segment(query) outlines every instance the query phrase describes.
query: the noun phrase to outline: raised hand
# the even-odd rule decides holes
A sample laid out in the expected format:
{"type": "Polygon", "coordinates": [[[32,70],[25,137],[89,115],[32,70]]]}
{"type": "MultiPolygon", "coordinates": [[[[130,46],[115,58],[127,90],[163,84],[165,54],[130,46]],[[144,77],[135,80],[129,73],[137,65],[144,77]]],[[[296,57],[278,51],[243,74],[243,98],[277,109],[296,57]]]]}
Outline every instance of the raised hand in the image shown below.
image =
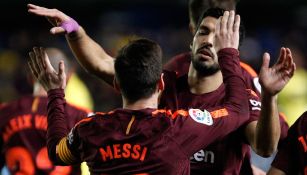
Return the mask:
{"type": "Polygon", "coordinates": [[[238,49],[239,43],[239,33],[240,21],[240,17],[239,15],[235,15],[235,12],[233,11],[225,11],[223,16],[218,19],[216,26],[216,32],[215,30],[216,37],[214,45],[216,49],[217,52],[222,49],[225,48],[233,48],[238,49]]]}
{"type": "Polygon", "coordinates": [[[59,62],[59,68],[58,72],[54,70],[54,69],[49,60],[49,58],[46,52],[43,48],[41,48],[33,47],[33,52],[29,52],[30,58],[31,58],[28,62],[31,71],[34,76],[40,83],[44,88],[47,92],[48,91],[52,89],[57,89],[62,88],[60,89],[65,89],[66,85],[66,78],[64,62],[62,61],[59,62]]]}
{"type": "Polygon", "coordinates": [[[79,26],[77,22],[62,12],[56,9],[50,9],[46,8],[31,4],[29,4],[27,5],[28,9],[28,12],[39,16],[43,16],[47,18],[50,23],[54,26],[50,31],[53,34],[57,34],[70,33],[78,30],[79,28],[79,26]]]}
{"type": "Polygon", "coordinates": [[[269,67],[270,60],[270,56],[268,53],[264,53],[263,58],[263,63],[260,72],[259,77],[259,81],[262,87],[262,91],[263,93],[267,93],[273,96],[280,92],[282,90],[292,77],[296,68],[296,66],[294,62],[293,61],[291,50],[288,48],[281,47],[280,54],[277,62],[271,67],[269,67]]]}

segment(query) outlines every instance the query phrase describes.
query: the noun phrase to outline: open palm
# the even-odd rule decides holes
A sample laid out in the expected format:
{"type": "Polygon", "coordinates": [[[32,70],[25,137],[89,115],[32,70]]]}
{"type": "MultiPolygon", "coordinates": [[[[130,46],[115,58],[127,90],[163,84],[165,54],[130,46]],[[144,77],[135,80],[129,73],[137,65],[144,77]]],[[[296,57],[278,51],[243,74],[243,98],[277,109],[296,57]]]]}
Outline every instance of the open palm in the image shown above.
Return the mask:
{"type": "Polygon", "coordinates": [[[272,95],[275,95],[281,91],[289,81],[292,77],[296,68],[296,66],[294,62],[293,61],[292,54],[289,48],[281,48],[279,58],[277,62],[271,67],[269,67],[270,57],[271,56],[267,53],[266,52],[263,56],[263,63],[260,72],[259,77],[259,81],[262,87],[262,91],[266,92],[272,95]]]}
{"type": "Polygon", "coordinates": [[[71,18],[62,12],[56,9],[50,9],[46,8],[31,4],[28,4],[28,12],[39,16],[43,16],[47,18],[50,23],[54,26],[50,31],[53,34],[62,34],[66,32],[66,30],[62,27],[60,25],[70,20],[71,18]]]}
{"type": "Polygon", "coordinates": [[[49,58],[46,52],[43,48],[38,48],[34,47],[32,52],[29,53],[31,60],[28,62],[31,72],[44,88],[47,92],[48,91],[52,89],[57,89],[62,88],[60,89],[65,89],[66,85],[66,78],[64,62],[62,61],[59,62],[59,68],[58,72],[54,69],[49,60],[49,58]]]}

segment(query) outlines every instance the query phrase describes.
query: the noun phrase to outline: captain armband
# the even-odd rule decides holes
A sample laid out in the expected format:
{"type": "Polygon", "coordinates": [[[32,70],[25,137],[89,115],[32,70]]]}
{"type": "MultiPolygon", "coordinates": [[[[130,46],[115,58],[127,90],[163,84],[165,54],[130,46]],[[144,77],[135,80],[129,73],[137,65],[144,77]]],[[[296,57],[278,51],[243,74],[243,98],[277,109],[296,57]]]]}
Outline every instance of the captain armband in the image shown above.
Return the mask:
{"type": "Polygon", "coordinates": [[[73,156],[73,155],[67,146],[67,138],[65,137],[61,139],[56,148],[56,153],[58,158],[64,163],[68,165],[73,164],[78,160],[73,156]]]}

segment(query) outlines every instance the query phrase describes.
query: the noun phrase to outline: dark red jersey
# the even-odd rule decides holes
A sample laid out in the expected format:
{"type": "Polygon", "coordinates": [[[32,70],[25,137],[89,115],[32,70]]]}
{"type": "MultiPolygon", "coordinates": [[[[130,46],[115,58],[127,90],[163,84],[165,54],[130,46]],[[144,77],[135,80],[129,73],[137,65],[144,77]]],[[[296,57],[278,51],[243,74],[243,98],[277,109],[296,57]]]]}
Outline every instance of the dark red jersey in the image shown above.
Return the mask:
{"type": "MultiPolygon", "coordinates": [[[[5,157],[6,164],[11,174],[23,174],[28,175],[41,174],[39,175],[57,173],[65,175],[68,174],[76,174],[80,173],[80,167],[73,168],[68,166],[66,167],[53,166],[52,162],[48,158],[46,143],[47,123],[47,97],[41,97],[25,96],[18,100],[7,104],[0,109],[0,116],[1,124],[0,122],[1,146],[1,151],[5,157]]],[[[84,111],[70,105],[65,105],[65,111],[67,114],[67,128],[72,128],[78,121],[87,116],[87,112],[84,111]]]]}
{"type": "Polygon", "coordinates": [[[192,108],[185,110],[158,110],[154,109],[132,110],[119,109],[105,114],[98,114],[92,117],[82,120],[66,137],[67,131],[66,127],[62,124],[65,120],[65,116],[63,111],[64,99],[64,95],[62,90],[53,90],[48,92],[48,97],[50,101],[48,105],[48,123],[50,128],[48,129],[47,142],[49,154],[52,160],[60,164],[70,164],[75,162],[86,161],[92,174],[169,174],[173,175],[182,174],[190,174],[190,156],[201,148],[205,147],[210,143],[221,138],[237,128],[248,120],[249,113],[246,89],[243,79],[240,74],[240,69],[237,50],[231,49],[225,49],[219,52],[219,60],[225,83],[226,92],[224,102],[213,107],[203,108],[192,108]]]}
{"type": "Polygon", "coordinates": [[[300,174],[304,175],[307,174],[307,111],[300,116],[300,117],[289,129],[287,138],[282,142],[278,150],[278,152],[272,164],[272,166],[281,170],[287,174],[292,175],[296,174],[300,174]]]}
{"type": "MultiPolygon", "coordinates": [[[[191,174],[195,175],[202,174],[226,175],[227,174],[245,174],[243,175],[251,174],[250,159],[250,148],[245,138],[244,127],[230,134],[222,140],[203,148],[194,154],[191,158],[191,174]]],[[[174,70],[177,72],[167,71],[164,74],[166,84],[166,88],[160,102],[160,108],[166,108],[175,110],[177,109],[204,108],[204,109],[220,105],[224,102],[226,93],[225,88],[225,84],[222,84],[219,88],[212,92],[200,95],[191,94],[187,79],[187,75],[191,54],[187,53],[181,54],[171,60],[165,67],[167,69],[174,70]]],[[[251,67],[241,62],[240,64],[241,68],[240,71],[242,74],[247,86],[247,91],[249,95],[249,100],[250,120],[246,123],[248,123],[258,120],[261,108],[261,103],[259,97],[261,88],[259,83],[257,75],[251,67]]],[[[286,137],[288,126],[283,118],[280,117],[282,132],[281,138],[286,137]]]]}

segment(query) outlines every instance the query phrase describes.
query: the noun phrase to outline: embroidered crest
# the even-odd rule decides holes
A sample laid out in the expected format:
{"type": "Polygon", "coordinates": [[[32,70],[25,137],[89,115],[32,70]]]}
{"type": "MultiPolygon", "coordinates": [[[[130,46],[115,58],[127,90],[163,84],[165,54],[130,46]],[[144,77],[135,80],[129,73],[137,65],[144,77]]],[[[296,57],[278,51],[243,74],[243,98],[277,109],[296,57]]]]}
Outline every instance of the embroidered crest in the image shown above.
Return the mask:
{"type": "Polygon", "coordinates": [[[210,126],[213,124],[213,120],[211,114],[206,110],[202,111],[199,109],[189,109],[189,114],[193,120],[199,123],[200,123],[210,126]]]}

